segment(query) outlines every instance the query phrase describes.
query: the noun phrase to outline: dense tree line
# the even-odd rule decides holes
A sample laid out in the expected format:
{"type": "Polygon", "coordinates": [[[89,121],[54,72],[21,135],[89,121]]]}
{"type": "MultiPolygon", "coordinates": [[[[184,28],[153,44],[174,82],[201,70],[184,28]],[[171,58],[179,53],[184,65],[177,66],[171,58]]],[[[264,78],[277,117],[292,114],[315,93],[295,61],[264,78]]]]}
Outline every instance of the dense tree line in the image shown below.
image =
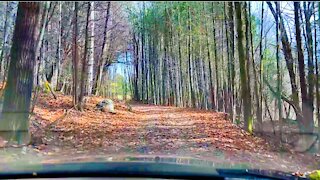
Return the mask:
{"type": "Polygon", "coordinates": [[[51,93],[54,99],[57,91],[73,96],[74,109],[83,110],[85,105],[85,96],[95,95],[110,96],[115,94],[110,83],[115,79],[121,81],[124,90],[124,97],[131,93],[135,100],[150,104],[171,105],[226,112],[234,123],[240,123],[250,133],[263,131],[263,122],[268,120],[279,125],[278,130],[275,126],[272,131],[281,133],[284,123],[290,120],[297,122],[300,133],[313,133],[320,123],[320,110],[318,52],[319,4],[314,2],[292,3],[264,2],[137,2],[48,2],[30,3],[0,2],[1,9],[0,34],[0,79],[4,90],[2,116],[7,120],[6,113],[21,111],[25,113],[21,119],[28,119],[27,113],[32,112],[40,91],[51,93]],[[125,78],[115,75],[115,63],[133,66],[124,71],[125,78]]]}
{"type": "Polygon", "coordinates": [[[74,109],[83,110],[85,104],[84,97],[90,95],[101,95],[108,84],[106,73],[109,66],[118,61],[117,56],[122,53],[127,51],[128,24],[124,13],[125,3],[107,2],[45,2],[27,3],[4,2],[0,3],[3,12],[1,16],[1,36],[0,41],[1,45],[0,60],[0,77],[4,91],[1,125],[2,131],[7,132],[14,131],[14,135],[9,137],[3,134],[1,135],[22,142],[23,137],[28,137],[27,135],[17,136],[16,133],[21,131],[27,132],[29,127],[28,120],[30,112],[32,112],[36,103],[40,91],[51,93],[53,98],[57,98],[56,92],[59,91],[65,94],[73,95],[74,109]]]}
{"type": "Polygon", "coordinates": [[[283,124],[292,119],[297,122],[301,133],[313,133],[319,118],[319,101],[317,32],[319,25],[318,4],[314,2],[292,3],[286,3],[286,9],[291,9],[286,12],[279,2],[267,2],[255,3],[255,15],[252,14],[252,2],[141,2],[140,7],[130,13],[131,21],[133,28],[133,60],[135,68],[133,78],[134,98],[145,103],[209,109],[228,113],[230,118],[235,122],[243,121],[244,128],[249,132],[261,132],[263,120],[278,121],[281,134],[283,124]],[[293,11],[292,15],[287,15],[293,11]]]}

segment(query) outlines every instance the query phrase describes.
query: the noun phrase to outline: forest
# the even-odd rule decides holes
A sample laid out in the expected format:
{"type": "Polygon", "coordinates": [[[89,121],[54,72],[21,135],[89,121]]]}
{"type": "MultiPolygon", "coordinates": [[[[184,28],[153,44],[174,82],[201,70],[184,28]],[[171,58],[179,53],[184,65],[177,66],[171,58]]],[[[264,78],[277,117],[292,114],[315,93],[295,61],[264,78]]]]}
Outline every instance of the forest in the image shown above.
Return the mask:
{"type": "MultiPolygon", "coordinates": [[[[26,146],[39,153],[63,154],[62,148],[70,148],[65,152],[99,150],[106,152],[186,154],[210,154],[217,149],[222,152],[247,152],[245,156],[260,162],[261,167],[270,168],[280,168],[275,164],[263,163],[263,153],[268,154],[274,158],[276,162],[288,162],[282,168],[286,170],[309,170],[319,166],[320,150],[320,103],[318,54],[319,56],[320,2],[275,2],[269,1],[253,2],[182,2],[172,1],[154,2],[150,1],[134,2],[93,1],[89,2],[0,2],[0,147],[21,147],[26,146]],[[281,157],[280,152],[288,153],[287,157],[281,157]]],[[[239,160],[243,155],[232,158],[239,160]]]]}

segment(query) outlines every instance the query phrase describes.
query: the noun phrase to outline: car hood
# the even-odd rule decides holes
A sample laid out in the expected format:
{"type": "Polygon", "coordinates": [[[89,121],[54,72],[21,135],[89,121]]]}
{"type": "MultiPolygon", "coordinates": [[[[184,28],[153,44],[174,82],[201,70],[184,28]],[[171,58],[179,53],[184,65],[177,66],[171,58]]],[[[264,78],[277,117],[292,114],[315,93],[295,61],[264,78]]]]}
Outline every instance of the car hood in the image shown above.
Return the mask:
{"type": "Polygon", "coordinates": [[[175,164],[186,165],[197,166],[217,168],[240,169],[246,169],[250,168],[250,163],[237,163],[226,161],[217,161],[204,158],[203,157],[199,158],[187,156],[162,155],[123,155],[114,154],[102,155],[83,155],[78,155],[66,157],[56,157],[48,159],[41,161],[42,164],[49,164],[72,163],[76,163],[99,162],[146,162],[164,163],[175,164]]]}
{"type": "Polygon", "coordinates": [[[24,169],[28,167],[32,167],[46,165],[56,165],[68,163],[75,163],[106,162],[130,162],[153,163],[161,163],[181,165],[185,165],[205,167],[215,169],[253,169],[249,162],[248,163],[240,162],[220,161],[207,159],[202,157],[196,158],[197,157],[183,156],[157,155],[122,155],[114,154],[102,155],[74,154],[66,156],[64,155],[47,156],[43,157],[31,156],[18,157],[5,160],[4,158],[0,163],[0,171],[7,170],[11,167],[14,169],[24,169]]]}
{"type": "MultiPolygon", "coordinates": [[[[0,177],[7,174],[8,172],[14,175],[15,173],[28,175],[29,174],[37,173],[44,174],[69,171],[76,174],[82,171],[97,172],[96,166],[102,168],[98,170],[104,170],[112,174],[114,170],[127,173],[126,170],[133,171],[129,173],[134,173],[138,170],[149,168],[148,173],[154,173],[155,171],[159,174],[164,173],[176,173],[178,172],[210,176],[212,175],[235,174],[248,174],[266,177],[288,177],[292,177],[291,173],[269,170],[250,169],[249,164],[241,163],[214,162],[209,160],[191,157],[181,156],[151,155],[93,155],[88,156],[84,155],[73,155],[75,156],[63,157],[55,157],[39,160],[20,160],[8,162],[0,162],[0,177]]],[[[11,178],[13,176],[3,176],[11,178]]],[[[143,171],[144,173],[148,171],[143,171]]]]}

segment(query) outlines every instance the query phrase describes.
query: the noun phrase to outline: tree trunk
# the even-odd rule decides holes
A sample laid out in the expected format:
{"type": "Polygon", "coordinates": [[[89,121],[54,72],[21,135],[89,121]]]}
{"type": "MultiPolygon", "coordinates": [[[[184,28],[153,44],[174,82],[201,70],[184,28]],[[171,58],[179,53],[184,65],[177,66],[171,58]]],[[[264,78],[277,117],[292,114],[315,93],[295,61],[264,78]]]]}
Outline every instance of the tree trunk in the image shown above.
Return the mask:
{"type": "MultiPolygon", "coordinates": [[[[317,36],[316,31],[317,33],[316,29],[317,29],[315,25],[315,55],[316,61],[315,59],[316,63],[316,94],[317,110],[317,116],[318,132],[318,138],[320,135],[320,102],[319,85],[319,72],[317,51],[317,38],[316,38],[317,36]]],[[[320,11],[318,10],[318,27],[320,27],[320,11]]],[[[320,140],[318,140],[318,147],[320,147],[320,140]]],[[[320,2],[318,2],[318,8],[319,10],[320,4],[320,2]]],[[[315,14],[314,16],[316,16],[315,14]]]]}
{"type": "Polygon", "coordinates": [[[305,21],[306,23],[305,28],[306,26],[307,43],[306,41],[307,46],[308,58],[308,78],[307,76],[308,82],[308,95],[307,108],[305,113],[303,113],[304,119],[308,120],[304,126],[302,130],[306,132],[313,132],[314,126],[313,116],[314,106],[314,66],[313,47],[313,41],[312,36],[310,19],[312,14],[312,12],[309,7],[309,3],[311,3],[312,2],[308,2],[308,7],[306,6],[307,2],[303,2],[304,6],[305,21]]]}
{"type": "Polygon", "coordinates": [[[300,2],[294,2],[295,25],[296,37],[297,46],[299,71],[300,85],[302,101],[302,109],[303,117],[306,113],[307,115],[308,108],[308,104],[307,86],[305,76],[305,71],[304,56],[302,48],[301,33],[299,17],[300,2]]]}
{"type": "Polygon", "coordinates": [[[189,84],[190,94],[191,92],[190,97],[191,107],[195,107],[195,97],[193,87],[193,80],[192,75],[193,77],[192,70],[191,53],[191,23],[190,11],[190,7],[188,7],[188,29],[189,33],[188,38],[188,55],[189,71],[189,84]]]}
{"type": "Polygon", "coordinates": [[[59,4],[59,20],[58,25],[59,23],[58,29],[59,33],[57,46],[56,57],[57,58],[55,62],[53,67],[54,67],[53,77],[51,82],[53,90],[58,90],[59,88],[59,79],[60,73],[61,55],[61,46],[62,28],[61,24],[62,8],[62,2],[58,2],[59,4]]]}
{"type": "Polygon", "coordinates": [[[108,24],[110,13],[110,9],[111,3],[109,0],[107,6],[107,11],[106,16],[104,29],[103,36],[103,42],[101,47],[101,51],[98,60],[98,64],[96,74],[95,82],[93,87],[92,94],[96,94],[97,96],[98,89],[100,85],[102,73],[102,67],[105,63],[103,61],[103,56],[106,43],[107,37],[108,24]]]}
{"type": "MultiPolygon", "coordinates": [[[[216,33],[215,24],[216,26],[214,19],[214,15],[212,18],[213,36],[214,55],[215,65],[215,69],[216,85],[216,96],[217,100],[216,107],[217,109],[216,110],[220,111],[219,107],[221,107],[220,102],[220,97],[221,99],[220,95],[219,90],[220,92],[219,79],[218,63],[217,48],[216,33]]],[[[213,3],[215,2],[212,2],[212,13],[214,13],[214,5],[213,3]]]]}
{"type": "MultiPolygon", "coordinates": [[[[185,107],[184,91],[185,87],[184,89],[183,78],[183,70],[182,59],[181,42],[181,29],[179,28],[177,35],[178,37],[178,47],[179,63],[180,66],[179,67],[180,72],[179,76],[180,78],[180,82],[179,80],[180,86],[179,84],[181,91],[181,101],[182,107],[185,107]]],[[[179,26],[181,26],[181,21],[180,12],[178,12],[178,20],[179,26]]]]}
{"type": "Polygon", "coordinates": [[[34,85],[36,85],[40,87],[42,85],[43,81],[42,79],[44,79],[43,74],[44,74],[42,69],[43,69],[44,64],[42,61],[42,55],[40,51],[42,50],[43,46],[44,33],[46,29],[46,22],[48,18],[49,4],[50,3],[46,2],[43,9],[42,14],[40,25],[40,32],[36,40],[36,62],[38,59],[38,62],[36,68],[34,77],[36,78],[36,81],[34,85]]]}
{"type": "Polygon", "coordinates": [[[230,58],[231,66],[230,64],[231,72],[231,112],[230,117],[231,117],[233,121],[234,118],[234,108],[235,88],[235,64],[234,66],[235,61],[234,52],[235,52],[234,47],[234,17],[233,6],[233,2],[228,2],[228,6],[229,21],[230,43],[230,58]]]}
{"type": "Polygon", "coordinates": [[[244,55],[245,50],[243,44],[243,32],[242,27],[243,25],[242,20],[241,5],[239,2],[235,2],[236,17],[237,23],[238,43],[238,49],[239,61],[240,69],[241,89],[241,96],[243,103],[243,108],[245,125],[245,129],[250,133],[252,133],[252,124],[251,105],[250,107],[251,102],[250,97],[247,92],[248,92],[248,89],[246,65],[245,54],[244,55]]]}
{"type": "Polygon", "coordinates": [[[230,50],[230,46],[229,37],[230,35],[228,31],[229,29],[229,21],[228,23],[229,18],[227,16],[227,3],[224,3],[224,20],[226,41],[227,51],[227,83],[226,81],[227,87],[225,87],[224,95],[225,97],[225,110],[230,116],[231,112],[231,95],[230,97],[231,89],[231,65],[230,50]]]}
{"type": "Polygon", "coordinates": [[[263,30],[264,14],[264,2],[262,2],[261,18],[260,35],[259,50],[260,56],[259,54],[260,58],[259,74],[260,74],[259,78],[260,86],[259,84],[260,100],[260,105],[258,109],[256,110],[258,111],[257,114],[261,118],[257,118],[257,127],[258,131],[262,132],[263,128],[262,129],[262,105],[263,99],[262,101],[263,95],[263,76],[262,72],[263,66],[263,58],[262,41],[263,30]]]}
{"type": "MultiPolygon", "coordinates": [[[[246,51],[246,62],[245,67],[246,71],[247,85],[247,92],[246,92],[250,101],[247,102],[250,103],[246,105],[252,107],[251,99],[251,95],[250,80],[250,48],[249,41],[250,43],[249,32],[249,26],[250,26],[248,14],[248,7],[246,1],[244,4],[245,8],[244,9],[245,29],[245,33],[246,51]]],[[[248,124],[249,126],[251,125],[249,124],[248,124]]],[[[251,115],[251,110],[250,113],[251,115]]]]}
{"type": "Polygon", "coordinates": [[[210,84],[209,88],[210,90],[211,104],[211,108],[215,110],[216,108],[215,98],[214,87],[213,82],[214,84],[213,80],[212,75],[213,77],[212,68],[210,52],[209,39],[208,30],[207,25],[205,29],[206,31],[206,40],[207,50],[207,54],[209,70],[209,78],[210,84]]]}
{"type": "MultiPolygon", "coordinates": [[[[282,45],[282,50],[285,57],[286,64],[289,74],[291,86],[292,94],[293,105],[295,106],[295,111],[297,118],[298,121],[300,122],[304,121],[308,121],[307,119],[303,119],[301,115],[301,110],[299,104],[299,97],[296,83],[295,76],[296,78],[295,73],[293,67],[294,62],[290,45],[287,34],[281,14],[279,14],[280,22],[279,24],[280,28],[280,34],[282,45]]],[[[268,5],[275,19],[276,19],[278,15],[277,14],[274,9],[271,3],[272,2],[267,2],[268,5]]]]}
{"type": "Polygon", "coordinates": [[[78,109],[82,111],[83,111],[84,106],[84,102],[83,100],[86,93],[86,85],[88,81],[88,77],[87,75],[88,71],[87,58],[88,53],[89,33],[89,24],[91,7],[91,3],[88,3],[87,15],[85,31],[85,41],[84,54],[82,60],[82,66],[80,90],[79,98],[78,103],[78,109]]]}
{"type": "Polygon", "coordinates": [[[139,48],[138,50],[139,46],[139,42],[138,44],[136,36],[133,32],[133,40],[134,46],[133,44],[134,53],[133,51],[134,55],[134,60],[135,72],[134,91],[134,99],[138,101],[140,100],[139,93],[138,83],[139,75],[139,48]]]}
{"type": "Polygon", "coordinates": [[[13,42],[10,54],[11,59],[8,74],[8,79],[4,95],[4,101],[1,120],[0,123],[1,136],[5,138],[9,141],[16,141],[20,144],[28,143],[30,137],[28,132],[29,124],[28,120],[30,105],[33,82],[33,76],[36,54],[35,54],[37,38],[39,34],[39,27],[40,3],[36,2],[19,2],[18,6],[17,15],[13,37],[13,42]]]}
{"type": "Polygon", "coordinates": [[[89,39],[90,39],[90,47],[88,53],[89,53],[88,64],[88,73],[87,78],[88,76],[87,89],[87,94],[90,95],[92,94],[93,78],[94,60],[94,52],[95,32],[94,34],[95,26],[95,16],[94,5],[94,1],[90,2],[91,9],[90,14],[89,26],[91,31],[91,35],[89,39]]]}
{"type": "MultiPolygon", "coordinates": [[[[8,46],[7,48],[8,44],[8,34],[9,36],[8,29],[9,26],[8,25],[9,18],[8,16],[10,15],[9,6],[9,2],[6,2],[6,12],[4,25],[3,30],[4,28],[3,37],[3,41],[2,48],[0,56],[0,75],[1,77],[1,73],[4,72],[4,70],[2,66],[3,63],[4,65],[3,61],[4,55],[5,57],[7,52],[8,46]]],[[[4,79],[5,74],[3,73],[3,74],[2,78],[4,79]]]]}
{"type": "Polygon", "coordinates": [[[57,75],[56,90],[59,90],[60,89],[59,80],[61,72],[62,53],[63,52],[62,49],[61,45],[63,32],[62,23],[62,2],[59,2],[59,30],[58,47],[58,56],[57,71],[57,75]]]}
{"type": "MultiPolygon", "coordinates": [[[[262,112],[260,111],[261,107],[260,109],[261,104],[260,103],[258,88],[258,82],[256,69],[254,57],[253,46],[253,42],[252,27],[251,20],[249,22],[250,40],[251,44],[251,53],[252,65],[254,81],[254,91],[255,95],[256,109],[257,127],[257,132],[259,132],[261,131],[262,119],[262,112]]],[[[249,1],[249,19],[252,19],[251,18],[251,6],[249,1]]]]}
{"type": "Polygon", "coordinates": [[[280,65],[280,58],[279,54],[280,48],[279,33],[280,25],[279,21],[280,17],[280,5],[277,1],[276,4],[276,14],[277,12],[276,21],[276,51],[277,69],[277,101],[279,117],[280,131],[279,129],[280,137],[280,143],[282,139],[282,113],[281,96],[281,82],[280,65]]]}
{"type": "Polygon", "coordinates": [[[78,91],[77,93],[78,85],[78,44],[77,40],[78,36],[78,2],[75,2],[74,7],[74,11],[75,15],[74,16],[73,33],[73,54],[72,58],[73,62],[73,99],[74,107],[77,108],[78,100],[78,91]]]}

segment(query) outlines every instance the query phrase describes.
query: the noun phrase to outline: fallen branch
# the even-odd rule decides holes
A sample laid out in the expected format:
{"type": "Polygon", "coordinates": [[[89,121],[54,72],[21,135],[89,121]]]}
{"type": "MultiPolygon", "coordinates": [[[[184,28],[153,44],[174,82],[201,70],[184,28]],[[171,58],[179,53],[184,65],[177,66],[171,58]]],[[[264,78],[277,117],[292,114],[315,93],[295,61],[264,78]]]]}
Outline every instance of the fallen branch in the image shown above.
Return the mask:
{"type": "MultiPolygon", "coordinates": [[[[40,89],[40,86],[37,85],[36,87],[36,91],[32,101],[31,104],[31,108],[30,112],[32,112],[29,114],[33,114],[35,106],[37,102],[38,97],[40,89]]],[[[46,81],[45,85],[47,89],[48,88],[49,89],[54,98],[54,99],[58,99],[57,98],[52,89],[49,83],[46,81]]]]}
{"type": "Polygon", "coordinates": [[[65,108],[64,112],[65,111],[63,115],[47,125],[45,127],[41,128],[40,125],[39,125],[34,122],[33,121],[33,126],[34,124],[37,128],[37,130],[32,134],[37,134],[38,132],[42,130],[44,131],[48,131],[48,129],[50,129],[53,125],[58,124],[56,123],[64,119],[69,113],[73,108],[71,108],[67,110],[65,108]]]}
{"type": "Polygon", "coordinates": [[[68,109],[63,110],[65,111],[63,115],[52,122],[43,128],[44,132],[45,131],[49,129],[54,125],[55,125],[60,121],[64,119],[70,112],[73,108],[69,108],[71,109],[66,110],[68,109]]]}
{"type": "Polygon", "coordinates": [[[281,92],[276,92],[269,83],[265,77],[264,78],[263,76],[264,80],[269,88],[273,94],[277,96],[280,95],[280,98],[286,102],[294,108],[296,114],[302,116],[299,106],[298,108],[294,102],[283,95],[282,96],[281,92]]]}

